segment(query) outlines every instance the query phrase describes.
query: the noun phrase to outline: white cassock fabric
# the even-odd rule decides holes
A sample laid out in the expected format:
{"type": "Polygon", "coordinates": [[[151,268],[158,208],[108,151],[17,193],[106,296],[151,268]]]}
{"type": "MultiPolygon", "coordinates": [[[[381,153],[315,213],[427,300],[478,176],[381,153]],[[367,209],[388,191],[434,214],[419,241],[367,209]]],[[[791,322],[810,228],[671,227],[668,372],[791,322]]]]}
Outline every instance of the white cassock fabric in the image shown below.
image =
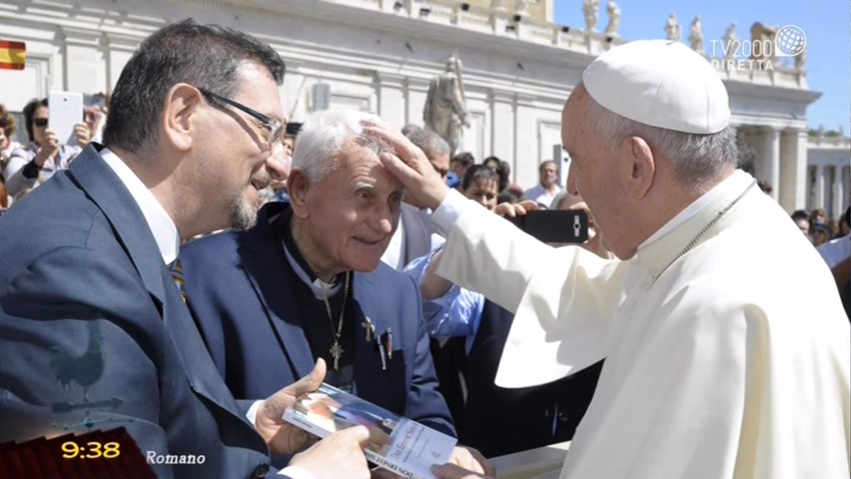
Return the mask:
{"type": "Polygon", "coordinates": [[[705,226],[749,187],[754,178],[738,171],[709,193],[714,197],[690,217],[673,219],[679,225],[640,246],[635,257],[627,261],[608,261],[575,246],[554,250],[519,231],[514,226],[453,192],[434,214],[437,223],[451,232],[437,274],[484,295],[516,314],[495,383],[504,387],[523,387],[554,381],[606,357],[595,396],[573,440],[561,477],[572,479],[835,479],[849,478],[851,422],[850,329],[828,268],[779,205],[753,186],[688,252],[671,264],[705,226]]]}

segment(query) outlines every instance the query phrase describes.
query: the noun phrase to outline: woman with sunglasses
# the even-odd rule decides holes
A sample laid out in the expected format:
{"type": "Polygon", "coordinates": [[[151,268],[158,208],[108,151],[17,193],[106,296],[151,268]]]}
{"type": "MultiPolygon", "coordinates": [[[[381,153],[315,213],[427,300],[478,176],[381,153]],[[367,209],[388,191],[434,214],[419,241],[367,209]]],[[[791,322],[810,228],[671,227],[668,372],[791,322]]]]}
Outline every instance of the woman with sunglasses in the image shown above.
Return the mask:
{"type": "Polygon", "coordinates": [[[17,199],[46,181],[58,171],[67,168],[70,162],[90,141],[90,131],[84,122],[75,126],[75,135],[78,141],[79,145],[62,145],[58,137],[48,126],[49,111],[47,98],[39,100],[33,100],[26,105],[24,109],[25,124],[30,143],[24,148],[10,155],[4,174],[9,195],[17,199]]]}

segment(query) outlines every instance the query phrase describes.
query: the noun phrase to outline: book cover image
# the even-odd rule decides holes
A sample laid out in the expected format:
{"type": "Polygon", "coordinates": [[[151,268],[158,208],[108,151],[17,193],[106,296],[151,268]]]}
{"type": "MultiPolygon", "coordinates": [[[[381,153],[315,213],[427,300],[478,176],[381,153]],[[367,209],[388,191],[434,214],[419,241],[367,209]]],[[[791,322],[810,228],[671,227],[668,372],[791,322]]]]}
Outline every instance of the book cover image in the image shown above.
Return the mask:
{"type": "Polygon", "coordinates": [[[363,450],[368,460],[404,477],[430,479],[434,477],[430,472],[430,467],[434,464],[442,464],[448,461],[457,442],[454,438],[388,411],[362,399],[326,384],[322,384],[319,389],[298,399],[294,405],[285,412],[284,420],[293,424],[321,438],[325,437],[334,432],[358,425],[379,429],[390,437],[389,442],[383,445],[371,445],[363,450]]]}

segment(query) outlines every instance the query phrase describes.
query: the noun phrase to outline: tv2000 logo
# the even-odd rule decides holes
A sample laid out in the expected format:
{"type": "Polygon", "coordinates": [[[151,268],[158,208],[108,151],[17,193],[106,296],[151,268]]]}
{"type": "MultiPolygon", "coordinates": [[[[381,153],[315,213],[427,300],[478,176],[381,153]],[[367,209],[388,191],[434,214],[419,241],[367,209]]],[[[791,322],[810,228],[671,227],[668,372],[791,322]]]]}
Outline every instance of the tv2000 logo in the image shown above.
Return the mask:
{"type": "Polygon", "coordinates": [[[769,39],[741,40],[736,39],[726,40],[711,40],[713,57],[712,62],[717,67],[727,69],[753,69],[774,70],[772,59],[787,57],[794,57],[804,54],[807,44],[807,38],[804,30],[795,25],[787,25],[778,29],[773,38],[769,39]]]}

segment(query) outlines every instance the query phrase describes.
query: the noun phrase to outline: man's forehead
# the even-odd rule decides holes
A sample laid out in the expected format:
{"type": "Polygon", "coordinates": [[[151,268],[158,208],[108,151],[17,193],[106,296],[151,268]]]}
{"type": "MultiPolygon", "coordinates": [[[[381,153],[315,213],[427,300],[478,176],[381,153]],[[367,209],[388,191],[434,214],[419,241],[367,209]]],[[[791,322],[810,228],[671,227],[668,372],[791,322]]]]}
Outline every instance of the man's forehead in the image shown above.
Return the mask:
{"type": "Polygon", "coordinates": [[[471,187],[476,187],[483,190],[494,190],[494,191],[498,190],[498,181],[492,178],[478,178],[473,181],[471,187]]]}
{"type": "Polygon", "coordinates": [[[401,188],[401,184],[395,176],[388,170],[384,166],[380,161],[375,153],[368,149],[358,145],[353,145],[345,154],[340,157],[344,168],[340,168],[340,172],[346,174],[350,182],[359,183],[363,186],[378,187],[388,187],[393,189],[397,189],[401,188]]]}

